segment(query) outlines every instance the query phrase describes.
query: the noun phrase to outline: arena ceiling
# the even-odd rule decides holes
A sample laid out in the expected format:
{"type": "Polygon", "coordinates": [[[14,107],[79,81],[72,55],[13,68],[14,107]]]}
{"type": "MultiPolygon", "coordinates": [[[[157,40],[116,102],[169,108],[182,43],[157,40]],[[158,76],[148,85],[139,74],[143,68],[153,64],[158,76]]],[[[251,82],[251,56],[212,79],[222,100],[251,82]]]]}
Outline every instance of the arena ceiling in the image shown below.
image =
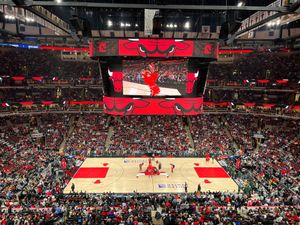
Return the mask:
{"type": "MultiPolygon", "coordinates": [[[[295,15],[294,11],[290,10],[296,2],[300,3],[300,0],[287,0],[290,4],[282,6],[268,6],[278,0],[173,0],[106,0],[94,1],[90,0],[86,1],[64,0],[1,0],[0,5],[7,5],[20,7],[51,23],[63,33],[57,34],[61,37],[71,37],[78,42],[78,29],[75,28],[74,22],[90,30],[88,34],[82,36],[95,38],[102,37],[143,37],[147,36],[146,27],[149,22],[154,21],[146,16],[146,9],[155,10],[160,20],[162,37],[171,38],[191,38],[218,39],[221,25],[227,22],[243,21],[250,16],[259,11],[273,13],[271,18],[261,20],[260,25],[254,25],[254,27],[265,26],[269,23],[276,21],[284,15],[295,15]],[[41,9],[47,9],[47,14],[41,13],[41,9]],[[206,33],[210,35],[205,35],[205,26],[210,30],[206,33]]],[[[284,21],[296,21],[293,17],[287,16],[284,21]]],[[[242,30],[243,34],[254,28],[250,25],[248,30],[242,30]]],[[[40,34],[36,37],[40,38],[48,35],[40,34]]],[[[278,28],[284,24],[277,24],[278,28]]],[[[6,21],[11,24],[14,21],[6,21]]],[[[36,26],[32,22],[30,26],[36,26]]],[[[51,38],[57,38],[52,35],[51,38]]]]}
{"type": "MultiPolygon", "coordinates": [[[[176,31],[184,31],[197,32],[204,25],[211,26],[212,32],[225,21],[228,20],[242,20],[248,17],[256,11],[240,10],[204,10],[196,9],[194,6],[202,7],[200,6],[227,6],[225,7],[236,6],[241,2],[245,7],[256,6],[266,6],[275,1],[273,0],[246,0],[242,1],[238,0],[165,0],[142,0],[136,1],[132,0],[102,1],[79,1],[82,5],[90,3],[107,4],[114,7],[86,7],[64,6],[64,0],[58,1],[57,2],[56,6],[44,6],[44,7],[58,16],[65,21],[68,22],[72,15],[77,15],[88,20],[92,30],[103,30],[107,29],[116,30],[123,30],[122,23],[131,25],[126,27],[126,31],[140,31],[144,30],[145,19],[143,6],[150,8],[156,6],[164,8],[160,10],[160,14],[163,18],[163,23],[167,30],[175,29],[166,26],[172,24],[177,24],[176,31]],[[185,26],[188,21],[189,26],[185,26]],[[129,8],[125,8],[127,4],[129,8]],[[132,8],[140,6],[140,8],[132,8]],[[191,9],[186,9],[190,6],[191,9]],[[176,6],[174,7],[169,7],[167,6],[176,6]]],[[[74,4],[79,2],[70,0],[69,3],[74,2],[74,4]]]]}

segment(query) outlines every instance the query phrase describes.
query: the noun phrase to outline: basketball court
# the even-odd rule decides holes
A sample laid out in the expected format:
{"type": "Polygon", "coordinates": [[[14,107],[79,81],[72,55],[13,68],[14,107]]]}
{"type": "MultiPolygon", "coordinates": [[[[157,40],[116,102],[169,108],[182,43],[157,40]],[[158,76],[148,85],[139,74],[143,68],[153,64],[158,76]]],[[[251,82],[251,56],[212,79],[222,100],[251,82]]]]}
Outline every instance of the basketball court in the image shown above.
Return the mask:
{"type": "Polygon", "coordinates": [[[188,192],[196,192],[199,183],[202,191],[218,191],[225,192],[227,191],[234,192],[238,190],[238,186],[231,178],[216,160],[212,161],[206,162],[205,158],[156,158],[152,160],[148,158],[87,158],[75,174],[64,190],[64,193],[70,193],[72,182],[75,186],[75,192],[98,193],[108,192],[121,193],[131,193],[135,191],[145,193],[181,193],[185,191],[185,181],[187,184],[188,192]],[[171,164],[176,165],[172,174],[171,170],[171,164]],[[161,164],[161,169],[158,171],[159,164],[161,164]],[[142,163],[142,170],[139,169],[142,163]]]}

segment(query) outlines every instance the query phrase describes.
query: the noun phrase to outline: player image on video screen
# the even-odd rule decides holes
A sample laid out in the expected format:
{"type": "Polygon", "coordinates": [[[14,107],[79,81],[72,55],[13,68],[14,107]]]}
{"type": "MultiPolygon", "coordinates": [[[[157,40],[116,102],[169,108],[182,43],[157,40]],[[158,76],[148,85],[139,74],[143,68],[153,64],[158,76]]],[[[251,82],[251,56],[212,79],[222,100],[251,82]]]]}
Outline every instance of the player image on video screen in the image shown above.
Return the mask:
{"type": "Polygon", "coordinates": [[[177,60],[156,60],[145,59],[141,60],[123,60],[123,95],[140,96],[185,96],[185,85],[187,73],[187,60],[183,59],[177,60]]]}

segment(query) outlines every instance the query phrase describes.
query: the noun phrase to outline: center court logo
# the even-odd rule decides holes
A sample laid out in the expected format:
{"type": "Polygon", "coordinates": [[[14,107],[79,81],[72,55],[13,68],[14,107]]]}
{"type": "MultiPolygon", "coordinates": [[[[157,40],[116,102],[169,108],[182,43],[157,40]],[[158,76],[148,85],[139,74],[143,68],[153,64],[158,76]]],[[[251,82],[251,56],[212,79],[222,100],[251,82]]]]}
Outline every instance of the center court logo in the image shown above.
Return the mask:
{"type": "Polygon", "coordinates": [[[173,189],[184,188],[184,184],[158,184],[158,188],[166,188],[173,189]]]}

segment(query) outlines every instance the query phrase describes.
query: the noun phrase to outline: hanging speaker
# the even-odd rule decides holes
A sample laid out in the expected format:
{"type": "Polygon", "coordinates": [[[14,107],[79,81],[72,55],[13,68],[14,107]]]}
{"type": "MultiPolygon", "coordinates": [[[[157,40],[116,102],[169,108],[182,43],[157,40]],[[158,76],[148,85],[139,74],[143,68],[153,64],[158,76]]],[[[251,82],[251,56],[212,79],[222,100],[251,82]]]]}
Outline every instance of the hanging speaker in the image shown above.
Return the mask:
{"type": "Polygon", "coordinates": [[[152,34],[160,34],[162,31],[163,20],[163,16],[162,15],[161,16],[159,12],[160,11],[156,12],[154,17],[153,20],[153,27],[152,34]]]}
{"type": "Polygon", "coordinates": [[[242,24],[242,22],[237,20],[236,20],[232,22],[228,22],[228,21],[222,24],[221,27],[220,32],[219,39],[223,40],[227,40],[229,37],[229,35],[232,35],[237,32],[240,27],[242,24]]]}
{"type": "Polygon", "coordinates": [[[219,39],[224,40],[226,40],[228,38],[229,32],[229,22],[224,22],[221,26],[219,37],[219,39]]]}
{"type": "Polygon", "coordinates": [[[92,34],[90,24],[88,20],[87,19],[83,19],[83,29],[82,31],[83,37],[92,37],[92,34]]]}

